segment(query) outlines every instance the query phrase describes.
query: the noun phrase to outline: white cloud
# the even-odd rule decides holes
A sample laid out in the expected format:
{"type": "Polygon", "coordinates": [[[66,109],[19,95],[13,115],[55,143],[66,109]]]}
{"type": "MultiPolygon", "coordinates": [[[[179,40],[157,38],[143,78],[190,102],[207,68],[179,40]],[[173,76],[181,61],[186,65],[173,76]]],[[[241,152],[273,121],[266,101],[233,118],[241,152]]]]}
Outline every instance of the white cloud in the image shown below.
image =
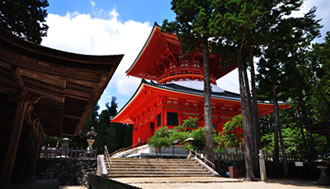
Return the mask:
{"type": "Polygon", "coordinates": [[[96,4],[95,1],[91,0],[90,3],[92,7],[95,7],[96,4]]]}
{"type": "Polygon", "coordinates": [[[131,65],[142,48],[151,30],[151,25],[148,23],[142,23],[131,20],[124,22],[118,21],[119,14],[114,10],[108,12],[109,18],[98,18],[94,17],[89,14],[81,14],[77,12],[72,13],[68,13],[64,16],[53,14],[49,14],[47,18],[47,24],[49,25],[48,36],[43,38],[42,45],[61,50],[83,54],[98,55],[103,55],[124,54],[124,57],[114,75],[104,94],[106,96],[110,94],[113,95],[113,91],[108,91],[110,88],[115,90],[120,94],[130,97],[135,91],[141,80],[131,77],[128,78],[125,74],[125,72],[131,65]]]}

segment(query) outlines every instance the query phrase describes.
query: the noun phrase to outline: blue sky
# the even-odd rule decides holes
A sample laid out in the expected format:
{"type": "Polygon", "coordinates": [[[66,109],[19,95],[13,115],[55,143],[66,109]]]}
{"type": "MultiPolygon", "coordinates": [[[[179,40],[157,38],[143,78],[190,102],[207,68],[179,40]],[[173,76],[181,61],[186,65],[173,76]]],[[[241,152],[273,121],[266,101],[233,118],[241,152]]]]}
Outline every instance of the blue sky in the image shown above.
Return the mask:
{"type": "MultiPolygon", "coordinates": [[[[133,62],[145,43],[155,21],[160,25],[164,19],[174,20],[175,16],[171,9],[170,0],[49,0],[47,23],[49,25],[48,36],[43,38],[42,45],[57,49],[81,54],[100,55],[124,54],[124,57],[98,103],[103,110],[106,102],[110,102],[112,96],[116,96],[119,109],[128,101],[139,85],[140,80],[133,77],[126,77],[125,72],[133,62]]],[[[322,19],[321,24],[325,26],[321,31],[324,37],[325,32],[330,30],[330,17],[329,13],[330,5],[330,0],[306,0],[301,11],[294,14],[300,16],[313,6],[317,6],[317,17],[322,19]]],[[[238,85],[237,71],[235,70],[216,82],[219,87],[234,92],[239,92],[238,85]]]]}
{"type": "Polygon", "coordinates": [[[55,13],[63,16],[68,12],[73,12],[77,11],[80,13],[84,13],[86,14],[91,13],[92,9],[91,5],[92,5],[94,1],[96,8],[101,9],[108,11],[115,9],[120,14],[119,19],[121,21],[134,20],[140,22],[148,22],[152,23],[156,22],[160,24],[165,19],[174,20],[175,14],[170,10],[171,6],[170,1],[166,0],[93,0],[95,1],[87,0],[49,0],[50,7],[47,9],[49,13],[55,13]]]}

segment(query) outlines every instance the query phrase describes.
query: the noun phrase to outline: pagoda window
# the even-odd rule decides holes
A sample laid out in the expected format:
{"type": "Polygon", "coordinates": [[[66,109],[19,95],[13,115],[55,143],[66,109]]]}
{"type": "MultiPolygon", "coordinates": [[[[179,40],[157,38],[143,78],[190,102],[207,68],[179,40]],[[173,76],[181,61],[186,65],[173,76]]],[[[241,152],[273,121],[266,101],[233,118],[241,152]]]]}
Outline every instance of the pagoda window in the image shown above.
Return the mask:
{"type": "Polygon", "coordinates": [[[178,113],[171,112],[167,112],[167,125],[172,126],[178,126],[178,113]]]}
{"type": "Polygon", "coordinates": [[[161,114],[160,112],[157,116],[157,126],[158,128],[161,124],[161,114]]]}

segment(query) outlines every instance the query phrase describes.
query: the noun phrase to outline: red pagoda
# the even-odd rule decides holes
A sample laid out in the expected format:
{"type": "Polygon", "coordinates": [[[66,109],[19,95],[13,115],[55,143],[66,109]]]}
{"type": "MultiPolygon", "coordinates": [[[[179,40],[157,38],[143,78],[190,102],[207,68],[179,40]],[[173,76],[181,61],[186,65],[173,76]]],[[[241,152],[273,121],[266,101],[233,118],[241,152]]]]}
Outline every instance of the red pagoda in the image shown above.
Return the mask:
{"type": "MultiPolygon", "coordinates": [[[[155,25],[146,43],[133,64],[127,72],[127,75],[142,78],[140,86],[132,97],[112,121],[134,125],[132,146],[136,146],[147,143],[148,137],[149,139],[158,128],[165,126],[172,128],[182,124],[184,120],[190,117],[197,117],[199,121],[198,126],[204,126],[203,109],[203,88],[204,84],[203,77],[203,55],[197,51],[191,53],[183,58],[179,58],[180,54],[181,46],[175,34],[161,32],[159,27],[155,25]]],[[[237,67],[236,65],[229,66],[225,67],[220,64],[221,58],[214,55],[210,57],[210,73],[212,93],[212,97],[211,101],[212,107],[212,117],[213,127],[219,132],[222,128],[225,122],[231,120],[233,116],[241,113],[240,95],[223,90],[216,85],[217,80],[237,67]]],[[[258,103],[259,112],[258,115],[261,116],[272,113],[274,107],[270,104],[262,103],[258,103]]],[[[281,109],[287,107],[287,105],[280,105],[281,109]]]]}

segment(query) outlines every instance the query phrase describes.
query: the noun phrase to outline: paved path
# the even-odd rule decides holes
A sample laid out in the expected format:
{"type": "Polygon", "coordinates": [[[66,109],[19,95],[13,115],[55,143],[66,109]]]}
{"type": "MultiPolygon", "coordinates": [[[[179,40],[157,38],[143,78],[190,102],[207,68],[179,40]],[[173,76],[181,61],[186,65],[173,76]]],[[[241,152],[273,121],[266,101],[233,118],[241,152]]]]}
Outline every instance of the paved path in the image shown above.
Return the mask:
{"type": "MultiPolygon", "coordinates": [[[[243,179],[232,179],[220,177],[156,177],[144,177],[142,178],[116,178],[112,180],[115,180],[146,189],[155,189],[153,188],[162,189],[170,188],[183,189],[196,189],[194,188],[203,189],[265,189],[330,189],[330,186],[321,186],[312,181],[304,180],[275,179],[270,179],[266,182],[244,182],[243,179]]],[[[62,186],[61,189],[88,189],[84,186],[62,186]]]]}
{"type": "Polygon", "coordinates": [[[315,182],[302,180],[293,180],[275,179],[271,179],[266,182],[244,182],[243,179],[232,179],[220,177],[166,177],[168,178],[160,177],[150,177],[148,178],[118,178],[112,179],[118,181],[146,189],[161,188],[159,189],[172,188],[186,189],[194,188],[217,189],[319,189],[330,189],[330,186],[320,186],[315,184],[315,182]]]}

